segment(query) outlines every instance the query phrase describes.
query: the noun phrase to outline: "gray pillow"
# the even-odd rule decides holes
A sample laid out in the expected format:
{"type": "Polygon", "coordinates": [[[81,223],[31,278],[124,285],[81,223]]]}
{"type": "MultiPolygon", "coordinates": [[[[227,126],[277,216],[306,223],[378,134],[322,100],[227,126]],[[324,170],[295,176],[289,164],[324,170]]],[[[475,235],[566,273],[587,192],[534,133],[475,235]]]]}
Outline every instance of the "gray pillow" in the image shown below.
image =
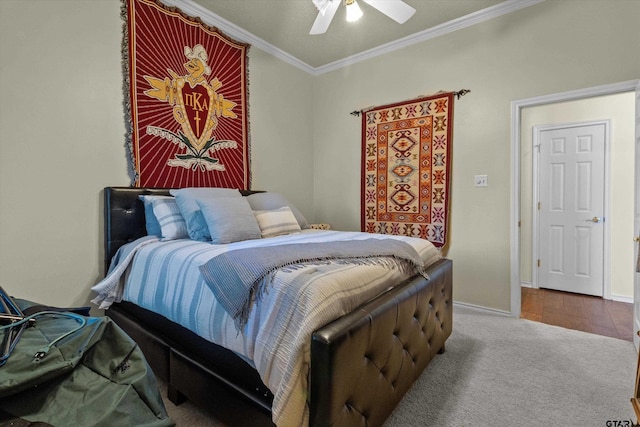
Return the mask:
{"type": "Polygon", "coordinates": [[[197,188],[190,188],[174,189],[170,190],[170,194],[174,196],[181,213],[186,223],[187,231],[190,239],[200,241],[205,241],[210,240],[210,234],[197,202],[198,199],[231,198],[243,198],[238,189],[202,187],[197,188]]]}
{"type": "Polygon", "coordinates": [[[286,206],[290,208],[296,218],[301,229],[309,228],[308,222],[300,211],[282,195],[278,193],[268,192],[262,193],[255,193],[246,197],[249,202],[252,210],[257,211],[274,210],[286,206]]]}
{"type": "Polygon", "coordinates": [[[238,241],[261,238],[261,231],[252,210],[245,197],[235,198],[199,199],[197,201],[208,229],[212,242],[218,244],[224,244],[238,241]]]}

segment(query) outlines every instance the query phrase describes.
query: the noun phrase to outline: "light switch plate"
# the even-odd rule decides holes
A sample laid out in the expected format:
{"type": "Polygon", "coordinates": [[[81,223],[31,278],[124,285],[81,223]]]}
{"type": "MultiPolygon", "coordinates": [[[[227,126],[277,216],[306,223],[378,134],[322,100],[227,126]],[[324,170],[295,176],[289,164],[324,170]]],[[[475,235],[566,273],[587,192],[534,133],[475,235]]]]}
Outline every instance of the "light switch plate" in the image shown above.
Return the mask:
{"type": "Polygon", "coordinates": [[[488,176],[486,175],[475,175],[474,178],[475,187],[487,187],[488,185],[488,176]]]}

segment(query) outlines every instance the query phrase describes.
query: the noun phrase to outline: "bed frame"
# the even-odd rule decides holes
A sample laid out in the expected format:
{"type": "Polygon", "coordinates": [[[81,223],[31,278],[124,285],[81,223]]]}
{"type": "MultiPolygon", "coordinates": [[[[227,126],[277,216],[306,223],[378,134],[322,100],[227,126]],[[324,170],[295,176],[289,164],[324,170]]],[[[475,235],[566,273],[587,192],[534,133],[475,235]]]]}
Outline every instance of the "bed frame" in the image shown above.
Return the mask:
{"type": "MultiPolygon", "coordinates": [[[[317,330],[312,336],[309,399],[311,426],[381,426],[406,392],[435,355],[444,351],[446,340],[452,332],[452,261],[443,259],[428,268],[429,280],[417,276],[387,291],[348,314],[317,330]],[[352,369],[363,364],[365,369],[352,369]]],[[[127,302],[112,305],[106,313],[138,343],[156,375],[168,383],[168,399],[177,404],[188,398],[197,405],[212,411],[215,417],[227,425],[273,426],[270,413],[273,396],[260,379],[257,371],[234,353],[199,337],[193,333],[161,316],[127,302]]],[[[143,203],[137,197],[142,194],[168,195],[168,189],[108,187],[104,191],[105,269],[120,246],[146,234],[143,203]]]]}

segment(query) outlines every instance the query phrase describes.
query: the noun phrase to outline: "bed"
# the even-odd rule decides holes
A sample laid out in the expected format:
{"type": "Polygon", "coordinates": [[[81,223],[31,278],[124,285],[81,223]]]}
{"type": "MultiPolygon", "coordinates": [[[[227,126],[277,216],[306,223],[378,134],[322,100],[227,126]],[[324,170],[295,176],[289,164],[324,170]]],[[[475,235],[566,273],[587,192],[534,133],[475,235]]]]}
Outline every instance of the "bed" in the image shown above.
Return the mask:
{"type": "MultiPolygon", "coordinates": [[[[452,261],[439,257],[418,274],[405,278],[399,283],[386,283],[380,291],[346,313],[321,325],[310,332],[305,351],[309,362],[304,377],[304,393],[297,393],[296,398],[305,401],[305,418],[310,426],[329,426],[382,425],[406,392],[432,359],[445,350],[445,342],[452,332],[452,261]]],[[[106,313],[139,344],[156,375],[167,383],[169,399],[177,404],[187,399],[209,410],[226,425],[273,425],[276,418],[279,425],[293,425],[290,419],[274,417],[274,393],[265,384],[257,362],[208,340],[164,316],[124,298],[107,308],[106,313]]],[[[120,249],[146,237],[145,206],[138,196],[145,195],[168,196],[170,190],[162,189],[122,187],[106,187],[104,191],[105,272],[120,249]]],[[[246,197],[260,192],[240,191],[246,197]]],[[[136,276],[127,273],[130,284],[136,276]]]]}

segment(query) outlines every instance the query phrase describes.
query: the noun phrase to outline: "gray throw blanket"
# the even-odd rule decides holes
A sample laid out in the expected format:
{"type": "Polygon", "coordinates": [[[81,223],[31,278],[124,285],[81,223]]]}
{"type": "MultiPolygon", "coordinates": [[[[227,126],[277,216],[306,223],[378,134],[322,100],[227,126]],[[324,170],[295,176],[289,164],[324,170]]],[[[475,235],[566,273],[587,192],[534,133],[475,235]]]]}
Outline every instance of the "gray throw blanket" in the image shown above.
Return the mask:
{"type": "Polygon", "coordinates": [[[316,243],[288,244],[273,247],[259,247],[233,250],[216,256],[201,266],[200,271],[217,300],[234,319],[239,330],[246,324],[253,295],[260,296],[276,271],[299,268],[305,265],[334,262],[344,264],[375,264],[404,270],[412,274],[423,274],[423,262],[414,248],[405,242],[392,239],[367,239],[316,243]]]}

